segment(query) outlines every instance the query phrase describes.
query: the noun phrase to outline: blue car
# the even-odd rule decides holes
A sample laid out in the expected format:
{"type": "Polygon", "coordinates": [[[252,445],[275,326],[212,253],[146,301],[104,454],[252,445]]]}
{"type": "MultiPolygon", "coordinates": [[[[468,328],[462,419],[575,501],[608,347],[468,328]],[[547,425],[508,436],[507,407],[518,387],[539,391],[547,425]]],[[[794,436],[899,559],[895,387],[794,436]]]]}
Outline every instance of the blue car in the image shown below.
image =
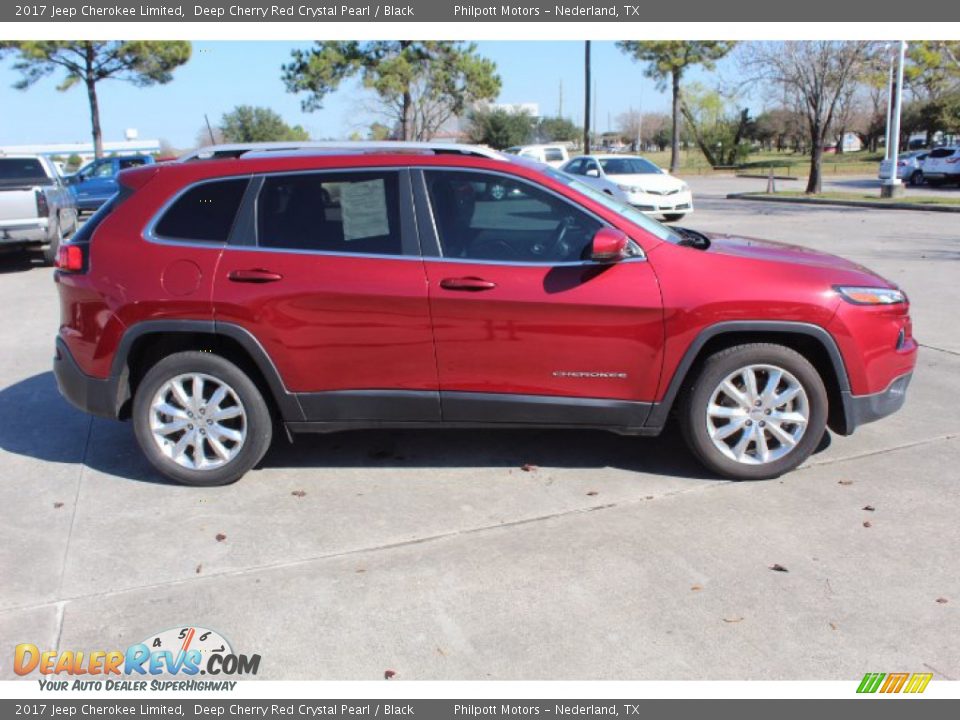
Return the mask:
{"type": "Polygon", "coordinates": [[[120,170],[154,163],[154,157],[147,155],[131,155],[133,156],[107,157],[94,160],[66,179],[69,188],[75,199],[78,211],[94,211],[116,193],[118,189],[116,177],[120,170]]]}

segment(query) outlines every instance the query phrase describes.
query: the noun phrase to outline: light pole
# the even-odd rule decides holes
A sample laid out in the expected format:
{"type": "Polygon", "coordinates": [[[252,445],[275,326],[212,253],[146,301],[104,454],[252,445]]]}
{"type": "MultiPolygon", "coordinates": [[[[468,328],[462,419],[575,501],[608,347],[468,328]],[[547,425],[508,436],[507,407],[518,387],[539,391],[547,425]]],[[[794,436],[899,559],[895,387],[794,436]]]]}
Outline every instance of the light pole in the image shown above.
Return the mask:
{"type": "Polygon", "coordinates": [[[885,51],[889,54],[888,73],[888,85],[886,114],[884,156],[885,160],[889,160],[890,146],[890,124],[893,101],[894,56],[891,50],[893,44],[887,43],[884,47],[885,51]]]}
{"type": "Polygon", "coordinates": [[[899,154],[900,123],[902,104],[902,90],[906,45],[906,41],[900,41],[899,46],[896,83],[893,101],[893,111],[889,123],[889,143],[890,147],[889,158],[891,165],[891,173],[890,178],[884,181],[881,187],[881,198],[891,198],[903,195],[904,191],[903,186],[897,175],[897,165],[899,154]]]}

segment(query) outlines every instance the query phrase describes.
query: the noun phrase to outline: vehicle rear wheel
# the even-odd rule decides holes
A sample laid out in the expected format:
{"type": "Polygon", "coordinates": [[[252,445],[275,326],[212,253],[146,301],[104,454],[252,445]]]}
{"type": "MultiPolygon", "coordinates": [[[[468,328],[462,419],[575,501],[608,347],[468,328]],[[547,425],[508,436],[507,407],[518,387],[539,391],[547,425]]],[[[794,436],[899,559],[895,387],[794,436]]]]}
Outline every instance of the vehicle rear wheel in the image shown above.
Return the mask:
{"type": "Polygon", "coordinates": [[[665,221],[670,222],[681,220],[685,216],[684,212],[679,214],[665,214],[664,217],[665,221]]]}
{"type": "Polygon", "coordinates": [[[737,346],[716,353],[705,361],[699,374],[686,391],[681,408],[681,425],[686,442],[698,459],[709,469],[731,479],[742,480],[757,480],[777,477],[799,466],[815,449],[824,433],[828,411],[828,400],[823,380],[810,362],[796,351],[780,345],[757,343],[737,346]]]}
{"type": "Polygon", "coordinates": [[[915,186],[919,186],[924,183],[924,179],[922,170],[914,170],[909,179],[910,185],[915,186]]]}
{"type": "Polygon", "coordinates": [[[253,381],[238,367],[224,358],[208,353],[189,351],[167,356],[149,370],[137,389],[133,402],[132,418],[138,443],[149,461],[163,475],[179,483],[196,486],[212,486],[229,484],[237,480],[261,460],[272,440],[272,418],[263,396],[253,381]]]}
{"type": "Polygon", "coordinates": [[[56,222],[55,231],[49,244],[43,248],[43,253],[46,264],[51,265],[55,263],[60,245],[63,239],[63,232],[61,223],[59,217],[56,222]]]}

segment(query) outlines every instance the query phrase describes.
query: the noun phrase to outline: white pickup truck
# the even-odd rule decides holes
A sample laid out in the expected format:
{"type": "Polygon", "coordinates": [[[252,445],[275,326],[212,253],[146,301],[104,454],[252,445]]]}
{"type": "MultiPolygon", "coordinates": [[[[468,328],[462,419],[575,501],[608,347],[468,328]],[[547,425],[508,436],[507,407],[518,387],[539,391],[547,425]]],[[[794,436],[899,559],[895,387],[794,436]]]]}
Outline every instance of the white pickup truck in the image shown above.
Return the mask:
{"type": "Polygon", "coordinates": [[[45,157],[34,155],[0,155],[0,249],[38,244],[45,246],[44,253],[47,261],[51,263],[55,259],[61,240],[75,231],[78,223],[78,214],[75,201],[54,163],[45,157]]]}

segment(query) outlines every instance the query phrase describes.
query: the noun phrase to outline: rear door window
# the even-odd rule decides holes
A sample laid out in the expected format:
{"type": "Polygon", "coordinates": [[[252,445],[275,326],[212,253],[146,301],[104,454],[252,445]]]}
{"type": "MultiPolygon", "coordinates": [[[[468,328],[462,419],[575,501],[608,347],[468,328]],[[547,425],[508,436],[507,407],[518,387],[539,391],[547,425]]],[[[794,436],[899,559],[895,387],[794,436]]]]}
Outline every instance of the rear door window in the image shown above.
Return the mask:
{"type": "Polygon", "coordinates": [[[956,151],[954,148],[939,148],[930,152],[929,157],[935,159],[944,158],[952,156],[956,151]]]}
{"type": "Polygon", "coordinates": [[[225,243],[228,238],[243,195],[248,183],[248,178],[242,178],[200,183],[187,190],[177,198],[156,224],[154,231],[156,236],[168,239],[202,242],[225,243]]]}
{"type": "Polygon", "coordinates": [[[562,150],[558,148],[547,148],[544,152],[544,157],[547,162],[556,162],[565,160],[564,154],[562,150]]]}
{"type": "Polygon", "coordinates": [[[265,178],[257,200],[257,240],[259,247],[352,254],[402,255],[399,204],[399,179],[397,171],[324,172],[269,176],[265,178]]]}

